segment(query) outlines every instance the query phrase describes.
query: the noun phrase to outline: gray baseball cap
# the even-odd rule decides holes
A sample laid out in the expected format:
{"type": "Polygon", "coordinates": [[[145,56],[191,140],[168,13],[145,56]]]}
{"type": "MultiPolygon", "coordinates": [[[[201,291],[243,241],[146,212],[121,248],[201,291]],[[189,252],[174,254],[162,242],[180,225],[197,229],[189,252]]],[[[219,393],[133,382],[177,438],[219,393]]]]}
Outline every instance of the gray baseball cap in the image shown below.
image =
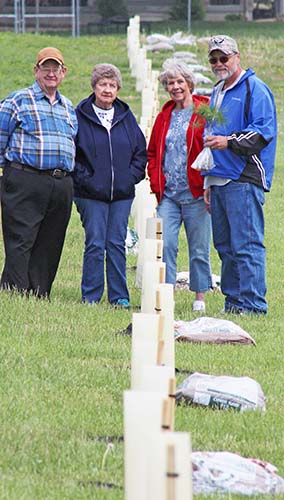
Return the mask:
{"type": "Polygon", "coordinates": [[[237,43],[234,39],[226,35],[215,35],[209,40],[208,49],[208,55],[210,55],[213,51],[218,50],[222,52],[227,55],[234,53],[238,53],[239,51],[237,43]]]}

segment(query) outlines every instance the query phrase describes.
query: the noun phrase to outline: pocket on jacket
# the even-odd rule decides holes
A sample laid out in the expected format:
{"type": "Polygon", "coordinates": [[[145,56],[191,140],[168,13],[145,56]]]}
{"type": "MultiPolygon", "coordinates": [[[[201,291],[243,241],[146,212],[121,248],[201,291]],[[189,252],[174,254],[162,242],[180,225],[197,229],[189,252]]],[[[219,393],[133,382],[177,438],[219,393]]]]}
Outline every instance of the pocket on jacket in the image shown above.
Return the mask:
{"type": "Polygon", "coordinates": [[[120,172],[120,175],[115,174],[114,181],[114,198],[125,198],[134,196],[135,190],[135,179],[130,169],[128,171],[120,172]]]}

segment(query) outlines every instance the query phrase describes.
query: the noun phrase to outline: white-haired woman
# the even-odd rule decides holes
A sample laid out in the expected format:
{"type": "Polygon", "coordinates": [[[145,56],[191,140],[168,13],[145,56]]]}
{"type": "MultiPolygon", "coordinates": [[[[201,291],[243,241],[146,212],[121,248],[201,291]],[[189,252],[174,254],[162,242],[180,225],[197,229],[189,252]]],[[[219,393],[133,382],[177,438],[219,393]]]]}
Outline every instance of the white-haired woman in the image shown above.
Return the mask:
{"type": "Polygon", "coordinates": [[[193,95],[194,85],[194,77],[185,63],[173,59],[169,59],[164,62],[163,69],[159,76],[159,80],[170,95],[170,100],[165,103],[154,124],[150,139],[148,150],[148,171],[152,190],[156,195],[158,203],[157,213],[163,220],[163,237],[164,243],[163,258],[166,264],[166,282],[176,285],[176,264],[178,249],[178,240],[181,224],[184,224],[188,242],[190,271],[190,288],[195,294],[193,305],[193,311],[205,312],[205,292],[211,288],[210,254],[211,220],[203,200],[203,178],[199,172],[191,168],[192,163],[203,147],[203,134],[205,122],[195,113],[201,104],[208,104],[209,99],[203,96],[193,95]]]}
{"type": "Polygon", "coordinates": [[[76,109],[78,121],[78,133],[76,141],[76,160],[74,174],[74,187],[75,201],[85,232],[85,243],[81,289],[82,293],[82,301],[90,304],[97,303],[101,300],[104,290],[104,261],[106,256],[106,272],[108,300],[111,304],[129,309],[129,295],[126,279],[126,265],[125,244],[129,214],[135,193],[135,185],[145,177],[146,155],[146,141],[128,105],[116,96],[122,84],[121,74],[118,68],[111,64],[101,63],[94,67],[91,78],[92,94],[81,102],[76,109]]]}

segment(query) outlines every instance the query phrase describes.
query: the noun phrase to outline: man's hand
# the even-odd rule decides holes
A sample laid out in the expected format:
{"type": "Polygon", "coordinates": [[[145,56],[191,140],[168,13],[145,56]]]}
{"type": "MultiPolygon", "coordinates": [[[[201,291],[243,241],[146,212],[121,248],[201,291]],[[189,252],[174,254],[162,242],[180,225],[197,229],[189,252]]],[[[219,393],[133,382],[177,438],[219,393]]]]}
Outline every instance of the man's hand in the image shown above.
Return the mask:
{"type": "Polygon", "coordinates": [[[208,187],[208,188],[204,190],[203,196],[205,205],[206,206],[206,210],[210,213],[211,213],[210,206],[210,187],[208,187]]]}
{"type": "Polygon", "coordinates": [[[226,149],[228,145],[228,141],[226,136],[216,135],[218,136],[209,136],[211,135],[204,137],[204,146],[216,150],[221,150],[226,149]]]}

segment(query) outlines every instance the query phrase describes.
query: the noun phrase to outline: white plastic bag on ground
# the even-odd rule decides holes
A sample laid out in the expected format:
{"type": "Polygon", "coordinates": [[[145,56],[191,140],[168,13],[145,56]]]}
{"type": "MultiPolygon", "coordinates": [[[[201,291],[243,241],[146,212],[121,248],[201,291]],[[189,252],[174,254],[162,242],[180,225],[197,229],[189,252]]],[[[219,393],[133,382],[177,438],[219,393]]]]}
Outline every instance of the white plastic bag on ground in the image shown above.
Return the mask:
{"type": "MultiPolygon", "coordinates": [[[[190,285],[189,278],[189,271],[178,271],[176,275],[176,283],[175,288],[178,289],[186,289],[188,290],[190,285]]],[[[211,276],[212,285],[212,289],[215,290],[217,289],[220,290],[221,281],[220,276],[212,273],[211,276]]]]}
{"type": "Polygon", "coordinates": [[[146,37],[147,42],[151,45],[157,43],[161,42],[170,43],[170,37],[167,36],[159,33],[155,33],[146,37]]]}
{"type": "Polygon", "coordinates": [[[147,51],[157,52],[164,51],[170,51],[174,50],[173,46],[170,43],[166,42],[158,42],[158,43],[147,45],[145,45],[147,51]]]}
{"type": "Polygon", "coordinates": [[[248,377],[216,376],[195,372],[184,380],[176,389],[176,401],[184,400],[192,404],[207,406],[218,409],[233,409],[242,412],[248,410],[253,410],[260,409],[265,411],[265,396],[258,382],[248,377]]]}
{"type": "Polygon", "coordinates": [[[178,52],[174,52],[173,57],[177,59],[190,58],[194,60],[195,62],[197,59],[197,54],[189,51],[176,51],[178,52]]]}
{"type": "Polygon", "coordinates": [[[269,463],[261,461],[257,459],[245,458],[230,452],[218,452],[193,452],[191,456],[192,458],[193,480],[193,491],[195,495],[200,494],[206,495],[223,494],[237,494],[247,496],[258,495],[262,494],[269,495],[284,494],[284,479],[277,474],[277,468],[269,463]]]}
{"type": "Polygon", "coordinates": [[[182,32],[178,32],[171,36],[171,41],[174,45],[183,46],[189,45],[190,46],[195,46],[196,44],[196,37],[193,35],[183,35],[183,33],[182,32]]]}
{"type": "Polygon", "coordinates": [[[194,76],[196,84],[201,84],[199,83],[206,84],[211,84],[213,80],[208,77],[197,71],[194,71],[194,76]]]}
{"type": "Polygon", "coordinates": [[[228,343],[237,344],[251,344],[256,345],[256,343],[252,337],[244,330],[240,326],[229,320],[204,316],[191,321],[186,321],[180,320],[174,322],[174,328],[175,340],[194,342],[202,342],[218,344],[228,343]]]}
{"type": "Polygon", "coordinates": [[[212,92],[212,88],[198,87],[196,87],[194,91],[194,94],[199,95],[211,96],[212,92]]]}

